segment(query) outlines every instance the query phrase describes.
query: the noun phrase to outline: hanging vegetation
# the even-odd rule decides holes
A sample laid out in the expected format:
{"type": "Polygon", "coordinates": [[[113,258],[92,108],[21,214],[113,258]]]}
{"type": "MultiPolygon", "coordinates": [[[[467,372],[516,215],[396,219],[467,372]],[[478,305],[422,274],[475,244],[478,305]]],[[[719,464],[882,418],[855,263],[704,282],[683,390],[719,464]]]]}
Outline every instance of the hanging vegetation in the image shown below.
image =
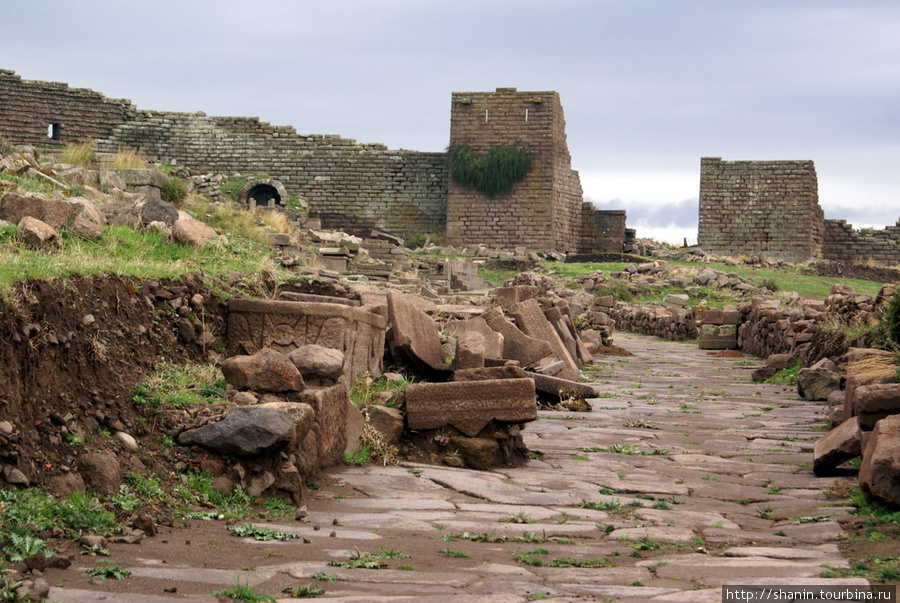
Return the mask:
{"type": "Polygon", "coordinates": [[[469,145],[457,145],[450,148],[450,176],[457,183],[471,187],[489,197],[508,194],[516,183],[522,180],[530,168],[531,158],[529,153],[523,148],[516,146],[495,147],[485,156],[479,156],[469,145]]]}

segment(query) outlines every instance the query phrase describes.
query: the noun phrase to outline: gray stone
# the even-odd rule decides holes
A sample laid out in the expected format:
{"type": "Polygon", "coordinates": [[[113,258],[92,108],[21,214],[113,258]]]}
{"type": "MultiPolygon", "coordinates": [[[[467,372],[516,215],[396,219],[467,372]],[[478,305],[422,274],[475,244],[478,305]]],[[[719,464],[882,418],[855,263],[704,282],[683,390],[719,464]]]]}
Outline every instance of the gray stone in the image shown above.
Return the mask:
{"type": "Polygon", "coordinates": [[[223,420],[195,429],[184,431],[178,438],[180,444],[187,446],[200,446],[224,455],[250,456],[269,453],[285,446],[292,438],[295,432],[294,420],[288,412],[281,410],[259,406],[249,406],[232,408],[223,420]]]}
{"type": "Polygon", "coordinates": [[[808,400],[826,400],[833,391],[841,389],[841,375],[825,368],[804,368],[799,371],[797,378],[798,394],[808,400]]]}
{"type": "Polygon", "coordinates": [[[290,352],[287,356],[300,372],[305,379],[327,379],[333,382],[340,378],[343,369],[345,358],[341,351],[314,344],[308,344],[290,352]]]}
{"type": "Polygon", "coordinates": [[[179,218],[178,210],[171,204],[158,199],[151,198],[146,201],[141,210],[140,217],[141,224],[145,226],[149,225],[153,222],[162,222],[171,227],[179,218]]]}

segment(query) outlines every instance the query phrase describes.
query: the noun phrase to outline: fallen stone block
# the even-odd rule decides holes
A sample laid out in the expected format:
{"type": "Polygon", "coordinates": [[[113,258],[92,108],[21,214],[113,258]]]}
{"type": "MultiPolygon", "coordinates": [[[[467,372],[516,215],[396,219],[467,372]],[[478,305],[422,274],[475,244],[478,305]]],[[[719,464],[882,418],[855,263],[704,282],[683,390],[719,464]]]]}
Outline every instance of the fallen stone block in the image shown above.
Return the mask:
{"type": "Polygon", "coordinates": [[[498,308],[494,308],[482,316],[489,327],[503,336],[503,358],[517,360],[524,366],[532,365],[545,357],[554,354],[550,344],[545,341],[528,336],[507,319],[498,308]]]}
{"type": "Polygon", "coordinates": [[[418,369],[428,376],[444,376],[449,372],[450,368],[445,361],[437,326],[433,319],[416,307],[410,296],[393,291],[389,291],[387,296],[389,317],[392,324],[389,334],[393,348],[398,351],[418,369]]]}
{"type": "Polygon", "coordinates": [[[341,351],[313,344],[308,344],[290,352],[287,356],[299,370],[306,380],[326,380],[333,382],[339,379],[342,373],[345,360],[344,355],[341,351]]]}
{"type": "Polygon", "coordinates": [[[814,448],[813,470],[816,475],[824,475],[845,462],[861,455],[860,427],[858,421],[854,418],[850,418],[842,423],[816,442],[814,448]]]}
{"type": "Polygon", "coordinates": [[[0,218],[13,223],[19,223],[24,217],[30,217],[40,221],[55,229],[64,228],[74,211],[71,205],[65,200],[48,198],[37,196],[23,195],[16,193],[6,193],[0,200],[0,218]]]}
{"type": "Polygon", "coordinates": [[[474,437],[493,420],[503,423],[517,424],[532,421],[537,418],[537,410],[534,381],[530,379],[504,379],[477,381],[459,381],[444,383],[426,383],[410,385],[406,390],[407,423],[409,428],[415,430],[434,429],[446,426],[454,427],[467,436],[474,437]]]}
{"type": "Polygon", "coordinates": [[[455,370],[453,377],[453,381],[479,381],[495,379],[516,379],[529,378],[523,368],[516,365],[507,364],[502,366],[455,370]]]}
{"type": "Polygon", "coordinates": [[[861,489],[867,498],[876,500],[884,504],[900,505],[900,415],[892,415],[881,420],[876,424],[863,453],[863,457],[859,472],[859,481],[861,489]]]}
{"type": "Polygon", "coordinates": [[[456,347],[452,366],[454,370],[480,368],[484,367],[485,349],[484,336],[480,333],[476,331],[465,331],[458,336],[456,342],[456,347]]]}
{"type": "Polygon", "coordinates": [[[306,440],[312,440],[312,449],[306,450],[307,462],[313,457],[317,469],[329,467],[340,462],[347,447],[347,426],[350,402],[346,385],[341,384],[328,387],[304,390],[293,396],[291,400],[311,405],[315,413],[315,419],[306,440]],[[310,438],[310,434],[314,434],[314,438],[310,438]]]}
{"type": "Polygon", "coordinates": [[[598,396],[597,387],[587,384],[551,376],[530,372],[525,373],[534,380],[536,390],[548,394],[561,398],[574,397],[584,399],[598,396]]]}
{"type": "Polygon", "coordinates": [[[857,388],[855,393],[856,397],[855,408],[860,427],[867,430],[873,429],[876,423],[887,416],[900,414],[900,383],[883,383],[862,386],[857,388]]]}
{"type": "Polygon", "coordinates": [[[492,329],[483,318],[477,317],[463,321],[450,321],[446,323],[443,328],[444,332],[461,337],[466,333],[477,332],[482,336],[484,348],[484,358],[502,359],[503,355],[504,340],[502,334],[492,329]]]}
{"type": "Polygon", "coordinates": [[[22,235],[23,240],[26,246],[35,249],[41,249],[57,241],[59,236],[56,230],[48,224],[36,218],[29,216],[24,216],[18,223],[18,228],[22,235]]]}
{"type": "Polygon", "coordinates": [[[286,354],[305,345],[314,344],[342,352],[345,358],[343,370],[337,382],[350,385],[365,373],[374,378],[380,375],[385,343],[385,317],[370,312],[342,304],[307,302],[233,299],[229,301],[227,355],[250,354],[267,347],[286,354]]]}
{"type": "Polygon", "coordinates": [[[550,346],[554,356],[565,363],[565,368],[558,374],[561,378],[573,380],[578,379],[578,367],[553,325],[547,319],[538,303],[534,298],[523,302],[520,302],[512,307],[511,312],[520,331],[533,338],[547,342],[550,346]]]}
{"type": "Polygon", "coordinates": [[[403,432],[404,428],[404,416],[398,409],[390,407],[377,405],[373,405],[368,407],[364,410],[364,414],[367,424],[382,436],[385,442],[392,444],[398,443],[403,432]]]}
{"type": "Polygon", "coordinates": [[[510,310],[516,304],[523,301],[536,298],[538,291],[538,287],[530,285],[518,285],[509,287],[502,287],[495,290],[494,295],[494,305],[499,306],[505,310],[510,310]]]}

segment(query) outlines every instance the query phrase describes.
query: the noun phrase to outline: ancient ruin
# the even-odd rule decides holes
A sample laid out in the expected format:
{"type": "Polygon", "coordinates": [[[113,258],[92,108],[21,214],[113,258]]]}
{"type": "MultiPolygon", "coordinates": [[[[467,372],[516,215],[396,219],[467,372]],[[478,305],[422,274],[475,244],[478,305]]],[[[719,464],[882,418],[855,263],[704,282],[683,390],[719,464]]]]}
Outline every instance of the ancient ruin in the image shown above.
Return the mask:
{"type": "Polygon", "coordinates": [[[771,257],[793,262],[820,259],[844,261],[859,261],[872,260],[884,265],[894,265],[900,262],[900,227],[895,226],[863,233],[854,230],[843,220],[826,219],[818,201],[818,186],[816,170],[813,161],[725,161],[716,157],[704,157],[701,161],[698,244],[704,249],[715,254],[771,257]]]}

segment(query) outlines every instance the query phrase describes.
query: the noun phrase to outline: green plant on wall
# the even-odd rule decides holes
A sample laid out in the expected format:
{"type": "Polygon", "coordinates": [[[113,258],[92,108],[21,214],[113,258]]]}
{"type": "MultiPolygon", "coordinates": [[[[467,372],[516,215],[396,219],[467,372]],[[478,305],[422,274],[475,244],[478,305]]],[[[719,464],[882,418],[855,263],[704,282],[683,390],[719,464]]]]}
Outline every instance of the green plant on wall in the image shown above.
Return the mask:
{"type": "Polygon", "coordinates": [[[455,145],[449,149],[450,161],[450,177],[457,183],[471,187],[489,197],[508,194],[516,183],[522,180],[528,172],[531,162],[530,154],[523,148],[516,146],[493,147],[486,156],[478,155],[469,145],[455,145]]]}

